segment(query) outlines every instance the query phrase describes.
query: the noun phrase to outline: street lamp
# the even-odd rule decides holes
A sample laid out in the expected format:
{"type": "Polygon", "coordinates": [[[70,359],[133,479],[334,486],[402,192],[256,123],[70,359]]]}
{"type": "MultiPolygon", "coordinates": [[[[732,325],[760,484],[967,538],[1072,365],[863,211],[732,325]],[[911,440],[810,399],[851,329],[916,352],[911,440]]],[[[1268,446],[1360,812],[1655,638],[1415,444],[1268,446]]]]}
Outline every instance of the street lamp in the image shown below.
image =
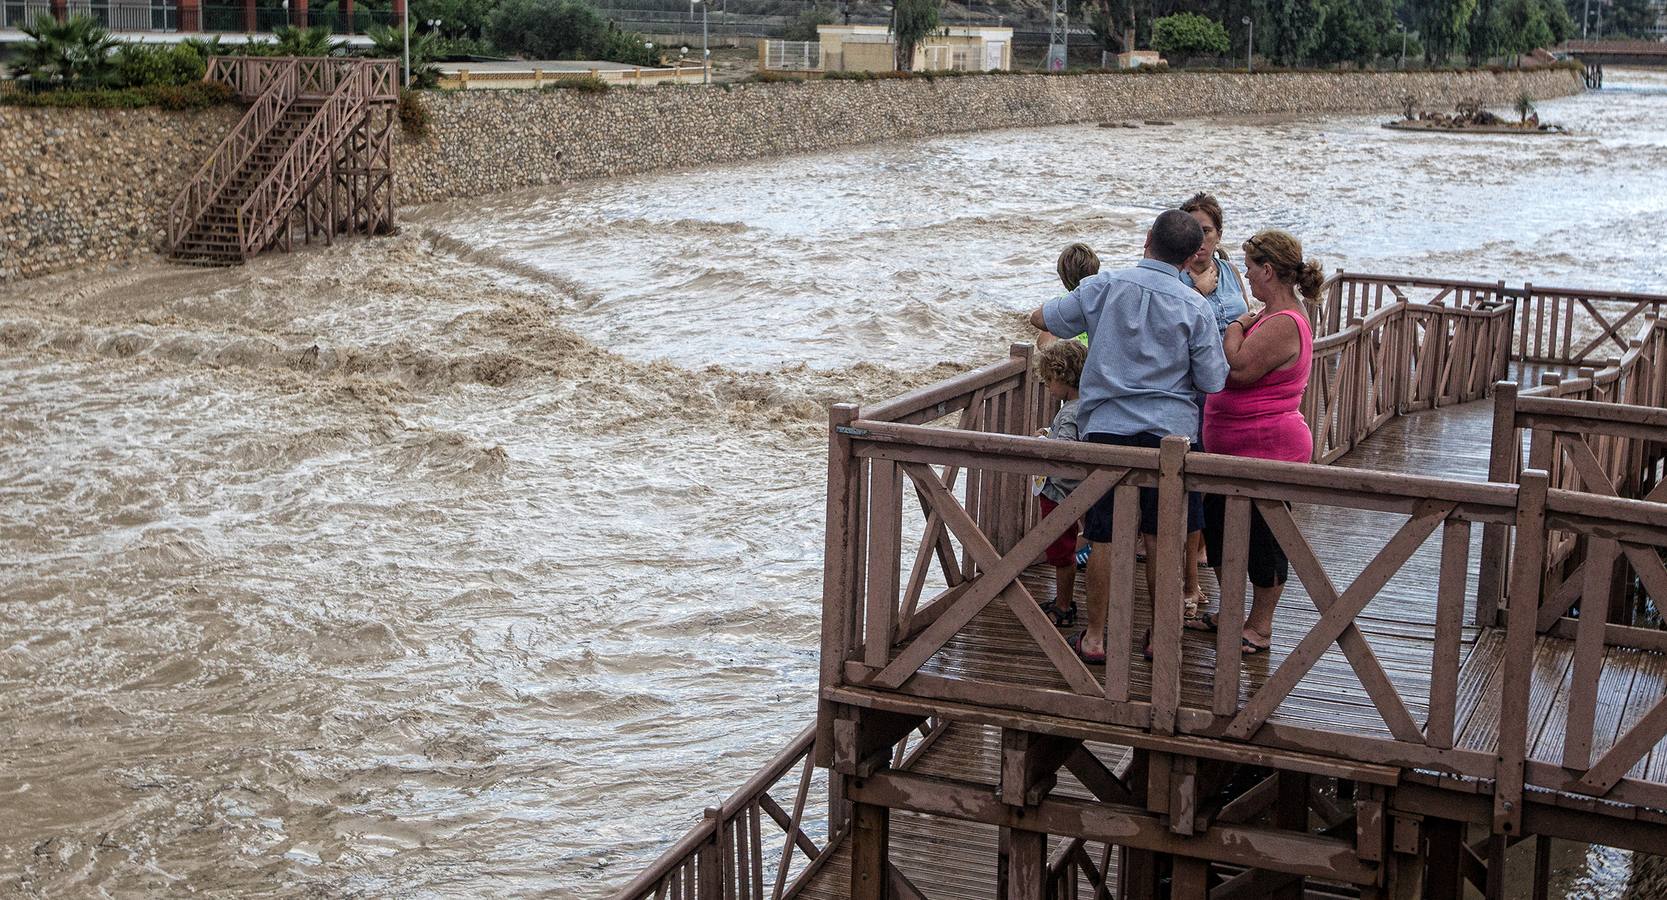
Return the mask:
{"type": "Polygon", "coordinates": [[[703,55],[703,83],[710,84],[710,52],[708,48],[708,42],[707,11],[710,4],[704,0],[691,0],[691,14],[695,4],[700,5],[702,13],[703,39],[702,43],[703,55]]]}
{"type": "Polygon", "coordinates": [[[1404,64],[1406,53],[1406,49],[1407,33],[1405,24],[1397,21],[1397,27],[1401,33],[1402,38],[1400,58],[1399,57],[1397,68],[1400,69],[1404,68],[1404,64]]]}
{"type": "Polygon", "coordinates": [[[403,59],[404,79],[404,88],[409,89],[411,80],[410,71],[410,49],[409,10],[410,0],[405,0],[402,4],[403,59]]]}
{"type": "Polygon", "coordinates": [[[1251,16],[1244,16],[1240,21],[1248,27],[1247,48],[1247,73],[1253,72],[1254,25],[1251,16]]]}

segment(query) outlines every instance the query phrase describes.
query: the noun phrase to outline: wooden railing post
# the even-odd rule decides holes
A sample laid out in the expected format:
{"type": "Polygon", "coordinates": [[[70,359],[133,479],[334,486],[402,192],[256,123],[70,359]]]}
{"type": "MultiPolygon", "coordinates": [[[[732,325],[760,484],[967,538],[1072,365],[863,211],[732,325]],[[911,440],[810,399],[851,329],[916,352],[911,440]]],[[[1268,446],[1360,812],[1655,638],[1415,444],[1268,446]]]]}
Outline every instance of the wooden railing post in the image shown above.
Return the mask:
{"type": "Polygon", "coordinates": [[[1507,619],[1496,762],[1493,833],[1512,835],[1520,833],[1525,760],[1527,749],[1527,723],[1539,597],[1544,573],[1546,543],[1545,508],[1550,476],[1542,469],[1530,468],[1521,473],[1517,496],[1515,549],[1511,557],[1511,579],[1507,607],[1507,619]]]}
{"type": "MultiPolygon", "coordinates": [[[[1496,384],[1493,394],[1494,405],[1487,481],[1498,483],[1511,483],[1516,481],[1521,462],[1521,443],[1515,424],[1518,387],[1516,383],[1507,381],[1496,384]]],[[[1497,624],[1499,606],[1504,594],[1508,568],[1509,526],[1490,523],[1484,525],[1475,619],[1479,626],[1485,627],[1497,624]]]]}
{"type": "Polygon", "coordinates": [[[1161,734],[1174,734],[1180,698],[1180,657],[1182,649],[1183,607],[1182,561],[1187,535],[1187,499],[1184,481],[1184,461],[1190,442],[1186,437],[1171,435],[1161,441],[1158,478],[1158,529],[1153,567],[1156,573],[1153,596],[1152,641],[1153,653],[1151,699],[1152,729],[1161,734]]]}
{"type": "Polygon", "coordinates": [[[698,882],[699,897],[723,900],[725,895],[722,874],[722,842],[723,826],[720,809],[708,807],[704,811],[704,816],[711,829],[710,838],[697,850],[698,882]]]}
{"type": "MultiPolygon", "coordinates": [[[[835,404],[830,411],[825,537],[819,694],[842,684],[842,667],[851,649],[851,639],[856,629],[854,601],[860,519],[863,513],[860,492],[860,461],[853,455],[850,427],[859,412],[856,403],[835,404]]],[[[815,760],[818,767],[828,768],[832,765],[834,715],[831,703],[819,699],[815,760]]]]}

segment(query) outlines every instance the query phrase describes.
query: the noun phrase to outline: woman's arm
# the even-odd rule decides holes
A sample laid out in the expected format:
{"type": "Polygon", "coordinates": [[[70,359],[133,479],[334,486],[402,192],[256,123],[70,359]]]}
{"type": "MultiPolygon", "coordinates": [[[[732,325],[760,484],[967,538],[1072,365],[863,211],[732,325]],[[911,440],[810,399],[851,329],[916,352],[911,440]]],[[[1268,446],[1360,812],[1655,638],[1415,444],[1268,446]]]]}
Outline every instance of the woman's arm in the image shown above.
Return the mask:
{"type": "Polygon", "coordinates": [[[1301,339],[1296,324],[1287,316],[1279,315],[1257,328],[1253,334],[1247,334],[1249,327],[1257,318],[1256,314],[1248,313],[1229,325],[1223,337],[1223,349],[1230,369],[1228,383],[1236,387],[1251,385],[1269,373],[1293,361],[1301,348],[1301,339]]]}

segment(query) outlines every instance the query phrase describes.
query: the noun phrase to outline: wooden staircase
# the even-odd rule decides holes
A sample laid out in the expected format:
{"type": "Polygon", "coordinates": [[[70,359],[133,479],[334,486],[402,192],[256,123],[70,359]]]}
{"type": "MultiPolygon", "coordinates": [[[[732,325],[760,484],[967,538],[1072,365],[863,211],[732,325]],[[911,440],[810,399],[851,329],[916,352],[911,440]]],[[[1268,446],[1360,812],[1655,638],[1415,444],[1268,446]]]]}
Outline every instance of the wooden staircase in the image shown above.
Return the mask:
{"type": "Polygon", "coordinates": [[[220,58],[212,59],[206,78],[228,84],[252,105],[194,176],[168,211],[167,254],[178,262],[199,265],[234,265],[270,248],[291,249],[297,224],[306,242],[318,237],[329,244],[337,233],[387,234],[394,229],[393,183],[391,130],[397,93],[394,61],[323,58],[220,58]]]}

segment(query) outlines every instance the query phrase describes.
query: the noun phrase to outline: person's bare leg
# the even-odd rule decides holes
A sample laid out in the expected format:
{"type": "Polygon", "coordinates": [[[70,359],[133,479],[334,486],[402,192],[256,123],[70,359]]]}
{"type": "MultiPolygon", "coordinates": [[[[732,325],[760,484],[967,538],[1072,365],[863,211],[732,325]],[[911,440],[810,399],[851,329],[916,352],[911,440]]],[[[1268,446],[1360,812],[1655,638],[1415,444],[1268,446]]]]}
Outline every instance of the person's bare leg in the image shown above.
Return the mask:
{"type": "Polygon", "coordinates": [[[1284,584],[1280,583],[1270,587],[1254,587],[1252,607],[1246,619],[1242,637],[1261,649],[1270,645],[1272,622],[1276,607],[1282,595],[1284,584]]]}
{"type": "Polygon", "coordinates": [[[1083,619],[1085,628],[1080,645],[1084,654],[1097,656],[1105,651],[1104,636],[1110,589],[1111,559],[1110,542],[1090,542],[1092,549],[1087,561],[1083,619]]]}
{"type": "Polygon", "coordinates": [[[1145,553],[1144,569],[1147,599],[1149,604],[1155,604],[1155,585],[1156,535],[1142,533],[1141,537],[1145,553]]]}
{"type": "Polygon", "coordinates": [[[1183,566],[1185,613],[1188,618],[1196,617],[1203,611],[1205,604],[1199,578],[1199,567],[1198,562],[1204,542],[1202,530],[1188,532],[1183,566]]]}
{"type": "Polygon", "coordinates": [[[1061,614],[1073,609],[1076,577],[1076,569],[1074,563],[1055,567],[1056,577],[1054,608],[1061,614]]]}

